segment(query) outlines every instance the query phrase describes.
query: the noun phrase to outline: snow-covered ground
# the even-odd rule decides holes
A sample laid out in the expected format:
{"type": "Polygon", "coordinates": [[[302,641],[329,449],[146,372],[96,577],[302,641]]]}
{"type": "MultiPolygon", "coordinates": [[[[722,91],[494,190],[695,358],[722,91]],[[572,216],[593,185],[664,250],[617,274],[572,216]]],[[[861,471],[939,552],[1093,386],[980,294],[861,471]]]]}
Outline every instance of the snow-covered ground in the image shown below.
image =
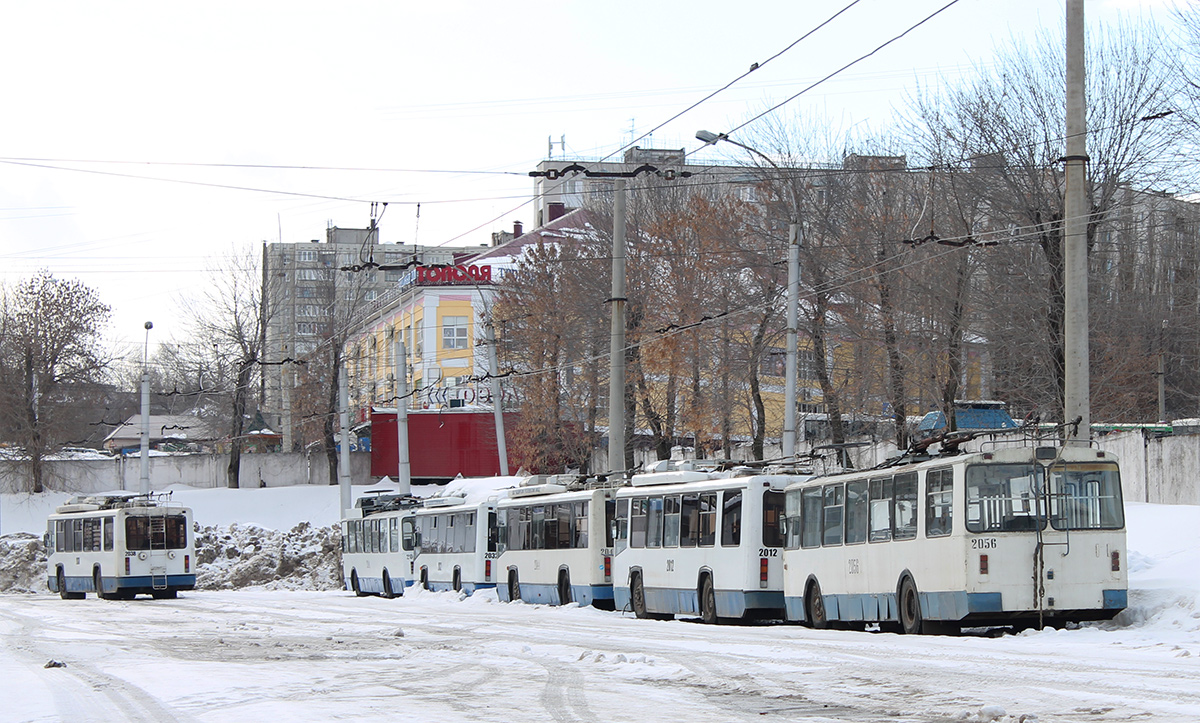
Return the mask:
{"type": "MultiPolygon", "coordinates": [[[[499,603],[491,591],[470,597],[414,590],[401,599],[358,598],[337,589],[333,531],[339,495],[334,486],[237,490],[179,490],[174,499],[194,508],[210,555],[204,588],[172,600],[63,601],[45,591],[44,578],[32,580],[27,592],[0,593],[0,721],[94,720],[301,721],[394,719],[404,721],[793,721],[1200,721],[1200,507],[1129,504],[1130,608],[1113,622],[1076,629],[1000,636],[924,637],[813,630],[797,626],[705,626],[686,621],[642,621],[620,613],[499,603]],[[53,659],[66,667],[43,667],[53,659]]],[[[5,583],[11,568],[30,568],[48,509],[61,500],[0,499],[0,589],[21,590],[5,583]]]]}

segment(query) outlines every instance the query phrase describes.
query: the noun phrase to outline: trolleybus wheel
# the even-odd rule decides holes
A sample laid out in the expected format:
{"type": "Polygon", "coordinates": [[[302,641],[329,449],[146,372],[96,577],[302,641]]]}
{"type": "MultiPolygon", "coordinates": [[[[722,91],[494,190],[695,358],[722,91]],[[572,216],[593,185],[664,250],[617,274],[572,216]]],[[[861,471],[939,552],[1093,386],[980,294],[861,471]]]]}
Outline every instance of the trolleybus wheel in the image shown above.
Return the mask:
{"type": "Polygon", "coordinates": [[[922,630],[922,616],[919,597],[916,586],[911,577],[905,576],[900,584],[898,597],[899,601],[899,610],[901,629],[904,634],[920,634],[922,630]]]}
{"type": "Polygon", "coordinates": [[[564,605],[569,604],[572,600],[571,587],[570,582],[569,571],[564,569],[559,572],[558,588],[559,604],[564,605]]]}
{"type": "Polygon", "coordinates": [[[701,595],[700,600],[701,616],[704,623],[709,624],[717,624],[718,620],[715,598],[715,593],[711,576],[705,574],[701,587],[701,595]]]}
{"type": "Polygon", "coordinates": [[[509,602],[515,602],[521,600],[521,594],[518,576],[516,570],[510,570],[508,578],[508,586],[509,602]]]}
{"type": "Polygon", "coordinates": [[[387,570],[383,570],[383,597],[387,599],[392,599],[396,596],[392,586],[392,582],[389,574],[387,570]]]}
{"type": "Polygon", "coordinates": [[[421,587],[425,590],[430,590],[430,587],[427,567],[422,567],[420,575],[420,583],[421,587]]]}
{"type": "Polygon", "coordinates": [[[631,606],[636,617],[640,619],[646,619],[650,617],[647,611],[644,591],[641,574],[635,574],[631,582],[631,606]]]}
{"type": "Polygon", "coordinates": [[[85,594],[81,592],[67,592],[65,573],[62,568],[59,568],[57,574],[57,582],[61,599],[68,600],[82,599],[85,598],[85,594]]]}
{"type": "Polygon", "coordinates": [[[456,592],[461,592],[462,589],[461,572],[460,568],[455,568],[452,577],[452,589],[456,592]]]}
{"type": "Polygon", "coordinates": [[[356,570],[353,570],[351,574],[351,589],[357,597],[361,597],[366,596],[366,593],[361,590],[356,570]]]}
{"type": "Polygon", "coordinates": [[[101,599],[108,600],[117,599],[117,595],[114,593],[105,593],[103,590],[103,579],[100,568],[96,567],[93,574],[93,583],[97,596],[101,599]]]}
{"type": "Polygon", "coordinates": [[[829,623],[825,606],[819,583],[814,580],[810,585],[807,592],[805,600],[807,616],[810,626],[817,629],[824,629],[828,627],[829,623]]]}

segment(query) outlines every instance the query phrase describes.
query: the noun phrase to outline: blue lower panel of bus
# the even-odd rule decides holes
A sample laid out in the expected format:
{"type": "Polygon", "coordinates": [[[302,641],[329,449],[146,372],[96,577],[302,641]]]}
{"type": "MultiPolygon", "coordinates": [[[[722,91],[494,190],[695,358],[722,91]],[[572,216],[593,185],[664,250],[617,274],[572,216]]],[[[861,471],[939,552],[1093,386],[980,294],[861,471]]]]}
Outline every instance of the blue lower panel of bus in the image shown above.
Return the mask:
{"type": "Polygon", "coordinates": [[[1123,589],[1117,590],[1103,590],[1103,608],[1107,609],[1124,610],[1127,606],[1127,590],[1123,589]]]}
{"type": "MultiPolygon", "coordinates": [[[[1001,593],[968,593],[964,591],[919,593],[922,617],[928,620],[958,621],[976,613],[997,613],[1003,611],[1001,593]]],[[[822,596],[828,620],[863,622],[895,621],[899,619],[896,593],[879,593],[875,594],[839,594],[822,596]]],[[[788,620],[807,622],[807,614],[803,597],[788,596],[785,601],[788,620]]]]}
{"type": "MultiPolygon", "coordinates": [[[[95,590],[93,578],[89,576],[69,576],[64,579],[67,592],[87,593],[92,592],[114,593],[121,590],[150,591],[156,588],[154,583],[158,583],[158,589],[164,589],[162,585],[164,581],[162,577],[141,576],[133,577],[101,577],[102,591],[95,590]]],[[[166,589],[183,590],[194,590],[196,577],[193,573],[186,575],[170,575],[165,578],[166,589]]],[[[48,587],[51,592],[59,592],[56,576],[49,576],[48,587]]]]}
{"type": "MultiPolygon", "coordinates": [[[[461,591],[469,595],[477,590],[486,589],[491,589],[496,587],[495,583],[479,583],[461,582],[461,591]]],[[[443,592],[448,591],[453,591],[453,586],[452,582],[442,582],[430,581],[428,585],[430,590],[443,592]]]]}
{"type": "MultiPolygon", "coordinates": [[[[743,591],[737,590],[715,590],[714,594],[718,617],[741,618],[750,610],[779,610],[784,608],[785,599],[782,592],[777,590],[743,591]]],[[[693,589],[646,588],[644,592],[648,611],[654,613],[691,614],[700,615],[700,606],[698,592],[693,589]]],[[[631,609],[630,589],[615,587],[614,592],[615,605],[617,610],[631,609]]]]}
{"type": "MultiPolygon", "coordinates": [[[[611,585],[571,585],[571,600],[583,606],[593,605],[599,601],[613,600],[613,589],[611,585]]],[[[535,603],[556,605],[560,603],[557,585],[549,584],[531,584],[521,582],[520,587],[521,600],[528,603],[535,603]]],[[[498,591],[500,601],[509,601],[508,589],[501,585],[498,591]]]]}

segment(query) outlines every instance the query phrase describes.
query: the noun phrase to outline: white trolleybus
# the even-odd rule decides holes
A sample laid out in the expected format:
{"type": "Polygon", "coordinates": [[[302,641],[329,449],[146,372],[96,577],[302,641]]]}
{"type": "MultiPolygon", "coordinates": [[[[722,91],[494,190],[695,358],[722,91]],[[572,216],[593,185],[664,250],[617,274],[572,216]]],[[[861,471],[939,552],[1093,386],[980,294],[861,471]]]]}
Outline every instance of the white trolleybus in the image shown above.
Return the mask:
{"type": "Polygon", "coordinates": [[[416,556],[415,562],[417,582],[425,589],[442,591],[449,590],[471,593],[478,589],[496,587],[496,560],[498,554],[496,515],[497,495],[483,502],[472,502],[460,497],[427,498],[414,513],[416,556]]]}
{"type": "Polygon", "coordinates": [[[534,603],[564,604],[573,602],[613,610],[612,562],[613,554],[612,523],[615,509],[614,488],[582,485],[574,475],[532,477],[508,492],[508,498],[499,502],[497,512],[500,542],[498,596],[501,601],[521,600],[534,603]]]}
{"type": "Polygon", "coordinates": [[[869,623],[906,633],[952,632],[963,627],[1009,625],[1021,627],[1111,618],[1127,605],[1127,569],[1123,507],[1118,462],[1113,456],[1089,447],[1017,447],[959,454],[955,442],[942,444],[950,453],[936,458],[925,454],[908,463],[797,482],[786,489],[785,593],[788,618],[818,627],[833,625],[863,629],[869,623]]]}
{"type": "Polygon", "coordinates": [[[616,492],[616,525],[613,579],[616,609],[632,609],[638,618],[669,618],[676,614],[697,614],[706,622],[749,617],[782,618],[784,614],[781,517],[784,511],[784,488],[801,476],[761,474],[743,467],[724,472],[702,462],[658,463],[649,472],[632,476],[631,485],[616,492]]]}
{"type": "Polygon", "coordinates": [[[341,522],[342,542],[342,570],[345,587],[359,596],[373,594],[391,598],[402,595],[415,578],[415,560],[416,552],[414,515],[420,501],[408,495],[390,494],[362,496],[356,501],[355,510],[341,522]]]}
{"type": "Polygon", "coordinates": [[[196,579],[192,513],[190,509],[169,503],[169,494],[143,495],[123,493],[72,498],[48,518],[45,539],[48,566],[48,588],[65,599],[82,599],[89,591],[104,599],[130,599],[139,593],[148,594],[155,598],[176,598],[178,590],[194,590],[196,579]]]}

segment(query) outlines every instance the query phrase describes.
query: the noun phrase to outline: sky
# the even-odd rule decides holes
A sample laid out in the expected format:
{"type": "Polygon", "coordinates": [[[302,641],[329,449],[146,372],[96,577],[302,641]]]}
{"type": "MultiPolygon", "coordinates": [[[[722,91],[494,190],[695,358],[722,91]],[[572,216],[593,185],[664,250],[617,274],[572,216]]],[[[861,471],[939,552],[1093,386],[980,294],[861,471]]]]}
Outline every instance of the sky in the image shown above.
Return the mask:
{"type": "MultiPolygon", "coordinates": [[[[375,206],[383,241],[462,246],[488,244],[492,232],[533,223],[530,170],[548,156],[599,159],[639,137],[638,146],[698,149],[695,130],[730,130],[918,23],[950,0],[863,0],[771,62],[765,62],[853,0],[762,0],[737,9],[716,0],[586,3],[536,0],[513,2],[213,2],[187,6],[155,2],[0,2],[6,40],[0,46],[0,93],[7,111],[0,115],[0,282],[14,284],[41,269],[88,284],[114,309],[105,340],[113,349],[140,348],[147,319],[155,324],[149,343],[187,343],[187,311],[226,258],[260,249],[262,242],[323,240],[327,226],[367,227],[375,206]],[[746,72],[753,62],[763,66],[732,87],[668,124],[673,116],[746,72]]],[[[950,82],[988,63],[998,43],[1062,25],[1064,2],[959,0],[899,40],[779,109],[778,114],[817,113],[844,127],[887,128],[890,114],[916,86],[950,82]]],[[[1088,25],[1110,24],[1121,14],[1167,21],[1167,0],[1087,0],[1088,25]]]]}

